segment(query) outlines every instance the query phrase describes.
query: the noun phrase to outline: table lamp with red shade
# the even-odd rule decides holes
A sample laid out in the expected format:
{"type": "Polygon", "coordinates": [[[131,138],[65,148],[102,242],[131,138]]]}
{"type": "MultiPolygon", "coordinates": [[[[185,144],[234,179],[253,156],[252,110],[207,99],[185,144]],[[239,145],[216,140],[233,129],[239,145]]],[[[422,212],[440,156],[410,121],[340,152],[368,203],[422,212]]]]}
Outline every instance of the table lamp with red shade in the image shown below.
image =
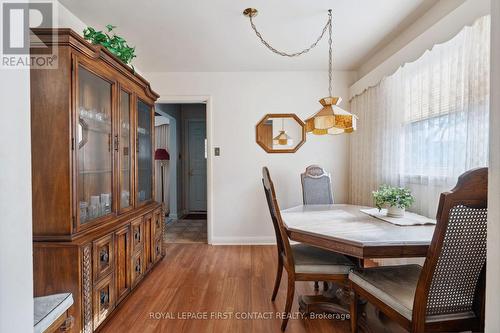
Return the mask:
{"type": "Polygon", "coordinates": [[[164,178],[163,180],[164,174],[163,169],[165,161],[166,161],[170,160],[170,156],[167,150],[163,148],[159,148],[155,150],[154,160],[162,162],[161,163],[161,201],[163,206],[164,198],[164,178]]]}

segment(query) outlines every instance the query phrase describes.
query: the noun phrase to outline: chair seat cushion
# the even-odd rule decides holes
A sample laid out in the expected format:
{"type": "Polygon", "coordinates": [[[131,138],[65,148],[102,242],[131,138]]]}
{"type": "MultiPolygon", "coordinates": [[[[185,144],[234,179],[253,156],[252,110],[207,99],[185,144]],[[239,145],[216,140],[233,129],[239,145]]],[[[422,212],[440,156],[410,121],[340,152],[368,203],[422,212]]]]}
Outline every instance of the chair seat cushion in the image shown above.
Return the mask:
{"type": "Polygon", "coordinates": [[[349,260],[346,256],[334,252],[303,244],[291,244],[295,265],[295,273],[318,274],[342,274],[347,275],[354,266],[353,262],[349,260]]]}
{"type": "MultiPolygon", "coordinates": [[[[407,319],[411,321],[412,319],[413,304],[417,286],[422,267],[418,265],[402,265],[398,266],[374,267],[356,271],[349,272],[349,279],[358,286],[366,291],[396,311],[407,319]]],[[[438,315],[426,316],[426,322],[436,322],[463,319],[474,318],[476,314],[471,311],[462,312],[438,315]]]]}
{"type": "Polygon", "coordinates": [[[416,289],[422,267],[418,265],[402,265],[398,266],[374,267],[356,271],[351,271],[348,278],[355,284],[369,293],[396,311],[409,320],[412,318],[413,303],[416,289]]]}

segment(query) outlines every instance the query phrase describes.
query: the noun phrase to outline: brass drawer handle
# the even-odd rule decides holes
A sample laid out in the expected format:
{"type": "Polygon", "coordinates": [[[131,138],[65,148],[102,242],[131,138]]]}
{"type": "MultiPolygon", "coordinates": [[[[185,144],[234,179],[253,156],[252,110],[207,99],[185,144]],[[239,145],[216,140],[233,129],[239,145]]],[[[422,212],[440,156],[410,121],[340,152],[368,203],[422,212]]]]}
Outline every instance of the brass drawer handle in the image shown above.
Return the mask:
{"type": "Polygon", "coordinates": [[[103,249],[102,251],[101,249],[100,256],[100,262],[105,264],[109,263],[109,255],[107,250],[103,249]]]}
{"type": "Polygon", "coordinates": [[[73,328],[75,319],[74,318],[73,316],[68,316],[63,323],[59,328],[60,331],[63,332],[67,332],[71,330],[73,328]]]}
{"type": "Polygon", "coordinates": [[[140,241],[140,231],[138,230],[136,230],[134,234],[134,238],[136,241],[140,241]]]}
{"type": "Polygon", "coordinates": [[[105,305],[109,303],[109,293],[103,290],[101,290],[100,293],[100,303],[101,305],[105,305]]]}
{"type": "Polygon", "coordinates": [[[119,151],[119,136],[117,135],[115,135],[114,140],[114,149],[115,151],[119,151]]]}
{"type": "Polygon", "coordinates": [[[140,263],[137,263],[135,267],[135,270],[138,275],[141,271],[141,267],[140,263]]]}

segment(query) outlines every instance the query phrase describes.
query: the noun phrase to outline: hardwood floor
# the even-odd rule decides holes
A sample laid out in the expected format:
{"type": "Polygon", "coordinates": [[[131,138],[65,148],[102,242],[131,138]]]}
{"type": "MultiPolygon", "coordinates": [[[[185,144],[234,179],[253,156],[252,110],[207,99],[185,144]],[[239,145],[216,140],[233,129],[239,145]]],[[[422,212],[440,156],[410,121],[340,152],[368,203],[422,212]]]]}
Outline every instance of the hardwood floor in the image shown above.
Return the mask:
{"type": "MultiPolygon", "coordinates": [[[[276,260],[275,246],[212,246],[205,244],[168,244],[166,257],[144,280],[136,290],[103,328],[100,332],[176,332],[193,332],[197,333],[212,332],[280,332],[281,319],[275,316],[284,309],[286,287],[286,277],[283,278],[277,298],[273,304],[270,300],[275,276],[276,260]],[[205,312],[209,319],[195,319],[187,320],[179,317],[195,313],[202,317],[205,312]],[[249,315],[271,316],[271,319],[240,319],[249,315]],[[219,315],[233,316],[232,319],[215,319],[209,317],[219,315]]],[[[349,332],[349,321],[317,319],[303,319],[291,318],[286,333],[313,332],[318,333],[325,332],[334,333],[349,332]]],[[[298,282],[295,296],[314,293],[312,282],[298,282]]],[[[296,299],[291,312],[298,315],[298,305],[296,299]]]]}

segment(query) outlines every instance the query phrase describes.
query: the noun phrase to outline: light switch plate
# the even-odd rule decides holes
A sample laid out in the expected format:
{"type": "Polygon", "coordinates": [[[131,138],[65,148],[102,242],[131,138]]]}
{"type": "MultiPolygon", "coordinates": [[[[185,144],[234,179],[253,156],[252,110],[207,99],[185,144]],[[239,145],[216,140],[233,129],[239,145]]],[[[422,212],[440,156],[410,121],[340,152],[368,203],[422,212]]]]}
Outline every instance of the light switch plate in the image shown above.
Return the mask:
{"type": "Polygon", "coordinates": [[[220,147],[215,147],[214,150],[214,155],[216,156],[220,156],[220,147]]]}

